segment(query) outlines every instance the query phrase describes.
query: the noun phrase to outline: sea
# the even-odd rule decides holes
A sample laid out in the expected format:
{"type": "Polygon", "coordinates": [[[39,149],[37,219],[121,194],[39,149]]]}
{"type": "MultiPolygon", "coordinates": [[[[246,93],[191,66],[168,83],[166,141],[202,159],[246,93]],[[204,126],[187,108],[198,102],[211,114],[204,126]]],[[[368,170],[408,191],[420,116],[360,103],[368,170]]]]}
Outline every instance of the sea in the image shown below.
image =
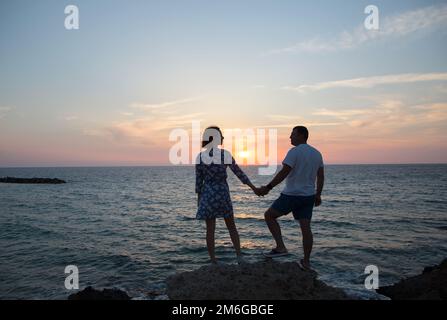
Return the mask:
{"type": "MultiPolygon", "coordinates": [[[[91,286],[98,288],[120,288],[136,299],[166,298],[166,279],[175,273],[194,270],[209,263],[205,240],[205,222],[196,220],[197,199],[194,192],[195,172],[192,166],[142,167],[0,168],[0,177],[39,177],[64,179],[68,183],[58,185],[0,184],[0,299],[64,299],[78,290],[66,289],[65,282],[70,273],[65,273],[67,266],[76,265],[79,275],[79,289],[91,286]]],[[[393,284],[404,278],[422,273],[424,267],[437,264],[447,257],[447,165],[427,165],[327,165],[322,205],[314,210],[312,224],[314,236],[312,266],[318,273],[318,278],[326,283],[343,289],[348,294],[357,299],[386,299],[364,284],[372,282],[365,270],[371,265],[377,267],[377,277],[380,286],[393,284]]],[[[244,257],[249,262],[264,261],[262,253],[271,249],[274,243],[264,221],[264,213],[281,192],[282,184],[265,197],[257,197],[228,170],[228,179],[244,257]]],[[[297,261],[302,257],[301,234],[298,225],[290,214],[279,219],[290,255],[278,261],[297,261]]],[[[218,220],[216,230],[216,250],[218,258],[223,264],[236,264],[236,256],[223,220],[218,220]]],[[[242,167],[255,185],[267,184],[273,177],[259,175],[257,166],[242,167]]]]}

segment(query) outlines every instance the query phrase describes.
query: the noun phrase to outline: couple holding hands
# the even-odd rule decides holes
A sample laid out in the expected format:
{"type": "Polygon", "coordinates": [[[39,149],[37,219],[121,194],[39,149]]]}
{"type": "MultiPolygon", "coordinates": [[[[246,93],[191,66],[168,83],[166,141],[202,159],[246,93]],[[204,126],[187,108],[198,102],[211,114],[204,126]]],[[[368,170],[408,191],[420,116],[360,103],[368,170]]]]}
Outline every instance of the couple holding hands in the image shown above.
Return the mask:
{"type": "Polygon", "coordinates": [[[270,183],[259,188],[255,187],[236,163],[228,151],[216,148],[222,144],[224,138],[221,131],[218,127],[209,127],[205,130],[202,145],[205,149],[198,156],[195,167],[196,173],[196,185],[195,190],[198,195],[198,204],[197,219],[206,221],[206,240],[208,252],[212,263],[217,263],[215,252],[215,228],[216,218],[224,218],[227,227],[240,264],[244,262],[241,253],[239,235],[235,224],[232,204],[227,179],[226,167],[229,167],[244,185],[248,185],[257,196],[264,196],[285,179],[285,187],[278,198],[265,213],[265,221],[276,243],[275,247],[263,254],[270,258],[288,255],[277,219],[292,212],[295,220],[299,222],[302,234],[304,257],[298,262],[303,269],[310,269],[310,256],[313,244],[313,237],[311,229],[311,221],[313,208],[320,205],[324,181],[324,168],[322,155],[318,150],[307,144],[309,134],[307,128],[302,126],[297,126],[291,131],[290,139],[293,146],[288,152],[282,163],[283,167],[275,176],[270,183]],[[213,158],[213,150],[218,150],[221,156],[220,161],[205,161],[203,160],[213,158]],[[224,161],[228,156],[231,161],[224,161]]]}

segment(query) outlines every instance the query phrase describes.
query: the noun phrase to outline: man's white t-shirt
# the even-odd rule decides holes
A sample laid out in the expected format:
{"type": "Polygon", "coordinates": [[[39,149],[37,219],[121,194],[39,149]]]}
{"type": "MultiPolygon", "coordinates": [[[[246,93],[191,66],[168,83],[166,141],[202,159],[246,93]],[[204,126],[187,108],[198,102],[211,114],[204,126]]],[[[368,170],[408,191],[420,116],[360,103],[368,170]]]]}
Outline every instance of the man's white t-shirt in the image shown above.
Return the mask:
{"type": "Polygon", "coordinates": [[[288,175],[285,182],[286,184],[282,193],[286,195],[299,196],[311,196],[316,194],[315,183],[319,168],[324,166],[321,153],[313,147],[307,144],[301,144],[290,149],[287,154],[282,164],[289,165],[292,169],[288,175]]]}

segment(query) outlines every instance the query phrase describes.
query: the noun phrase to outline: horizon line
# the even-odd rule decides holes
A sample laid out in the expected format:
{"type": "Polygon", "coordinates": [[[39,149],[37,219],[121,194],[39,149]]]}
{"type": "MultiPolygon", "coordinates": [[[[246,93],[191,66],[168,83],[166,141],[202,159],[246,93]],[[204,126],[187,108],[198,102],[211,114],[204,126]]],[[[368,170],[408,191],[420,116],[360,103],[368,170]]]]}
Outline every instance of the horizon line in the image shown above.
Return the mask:
{"type": "MultiPolygon", "coordinates": [[[[41,168],[124,168],[147,167],[191,167],[195,164],[176,165],[168,164],[149,164],[147,165],[70,165],[60,165],[50,166],[46,165],[40,166],[0,166],[0,169],[4,169],[41,168]]],[[[410,162],[406,163],[402,162],[401,163],[395,162],[391,162],[387,163],[325,163],[325,166],[329,166],[364,165],[364,166],[371,165],[447,165],[447,162],[410,162]]],[[[265,164],[263,165],[243,164],[238,164],[239,166],[244,167],[264,167],[269,166],[265,164]]],[[[275,164],[278,166],[282,166],[282,164],[275,164]]]]}

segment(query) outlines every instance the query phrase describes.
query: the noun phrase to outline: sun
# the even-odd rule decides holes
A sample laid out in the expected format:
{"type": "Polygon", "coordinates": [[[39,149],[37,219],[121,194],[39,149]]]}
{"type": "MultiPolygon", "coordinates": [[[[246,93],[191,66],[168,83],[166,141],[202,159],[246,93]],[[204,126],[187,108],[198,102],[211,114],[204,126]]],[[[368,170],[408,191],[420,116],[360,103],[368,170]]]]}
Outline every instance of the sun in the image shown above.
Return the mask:
{"type": "Polygon", "coordinates": [[[249,151],[240,151],[238,154],[240,158],[244,159],[248,159],[250,155],[249,151]]]}

